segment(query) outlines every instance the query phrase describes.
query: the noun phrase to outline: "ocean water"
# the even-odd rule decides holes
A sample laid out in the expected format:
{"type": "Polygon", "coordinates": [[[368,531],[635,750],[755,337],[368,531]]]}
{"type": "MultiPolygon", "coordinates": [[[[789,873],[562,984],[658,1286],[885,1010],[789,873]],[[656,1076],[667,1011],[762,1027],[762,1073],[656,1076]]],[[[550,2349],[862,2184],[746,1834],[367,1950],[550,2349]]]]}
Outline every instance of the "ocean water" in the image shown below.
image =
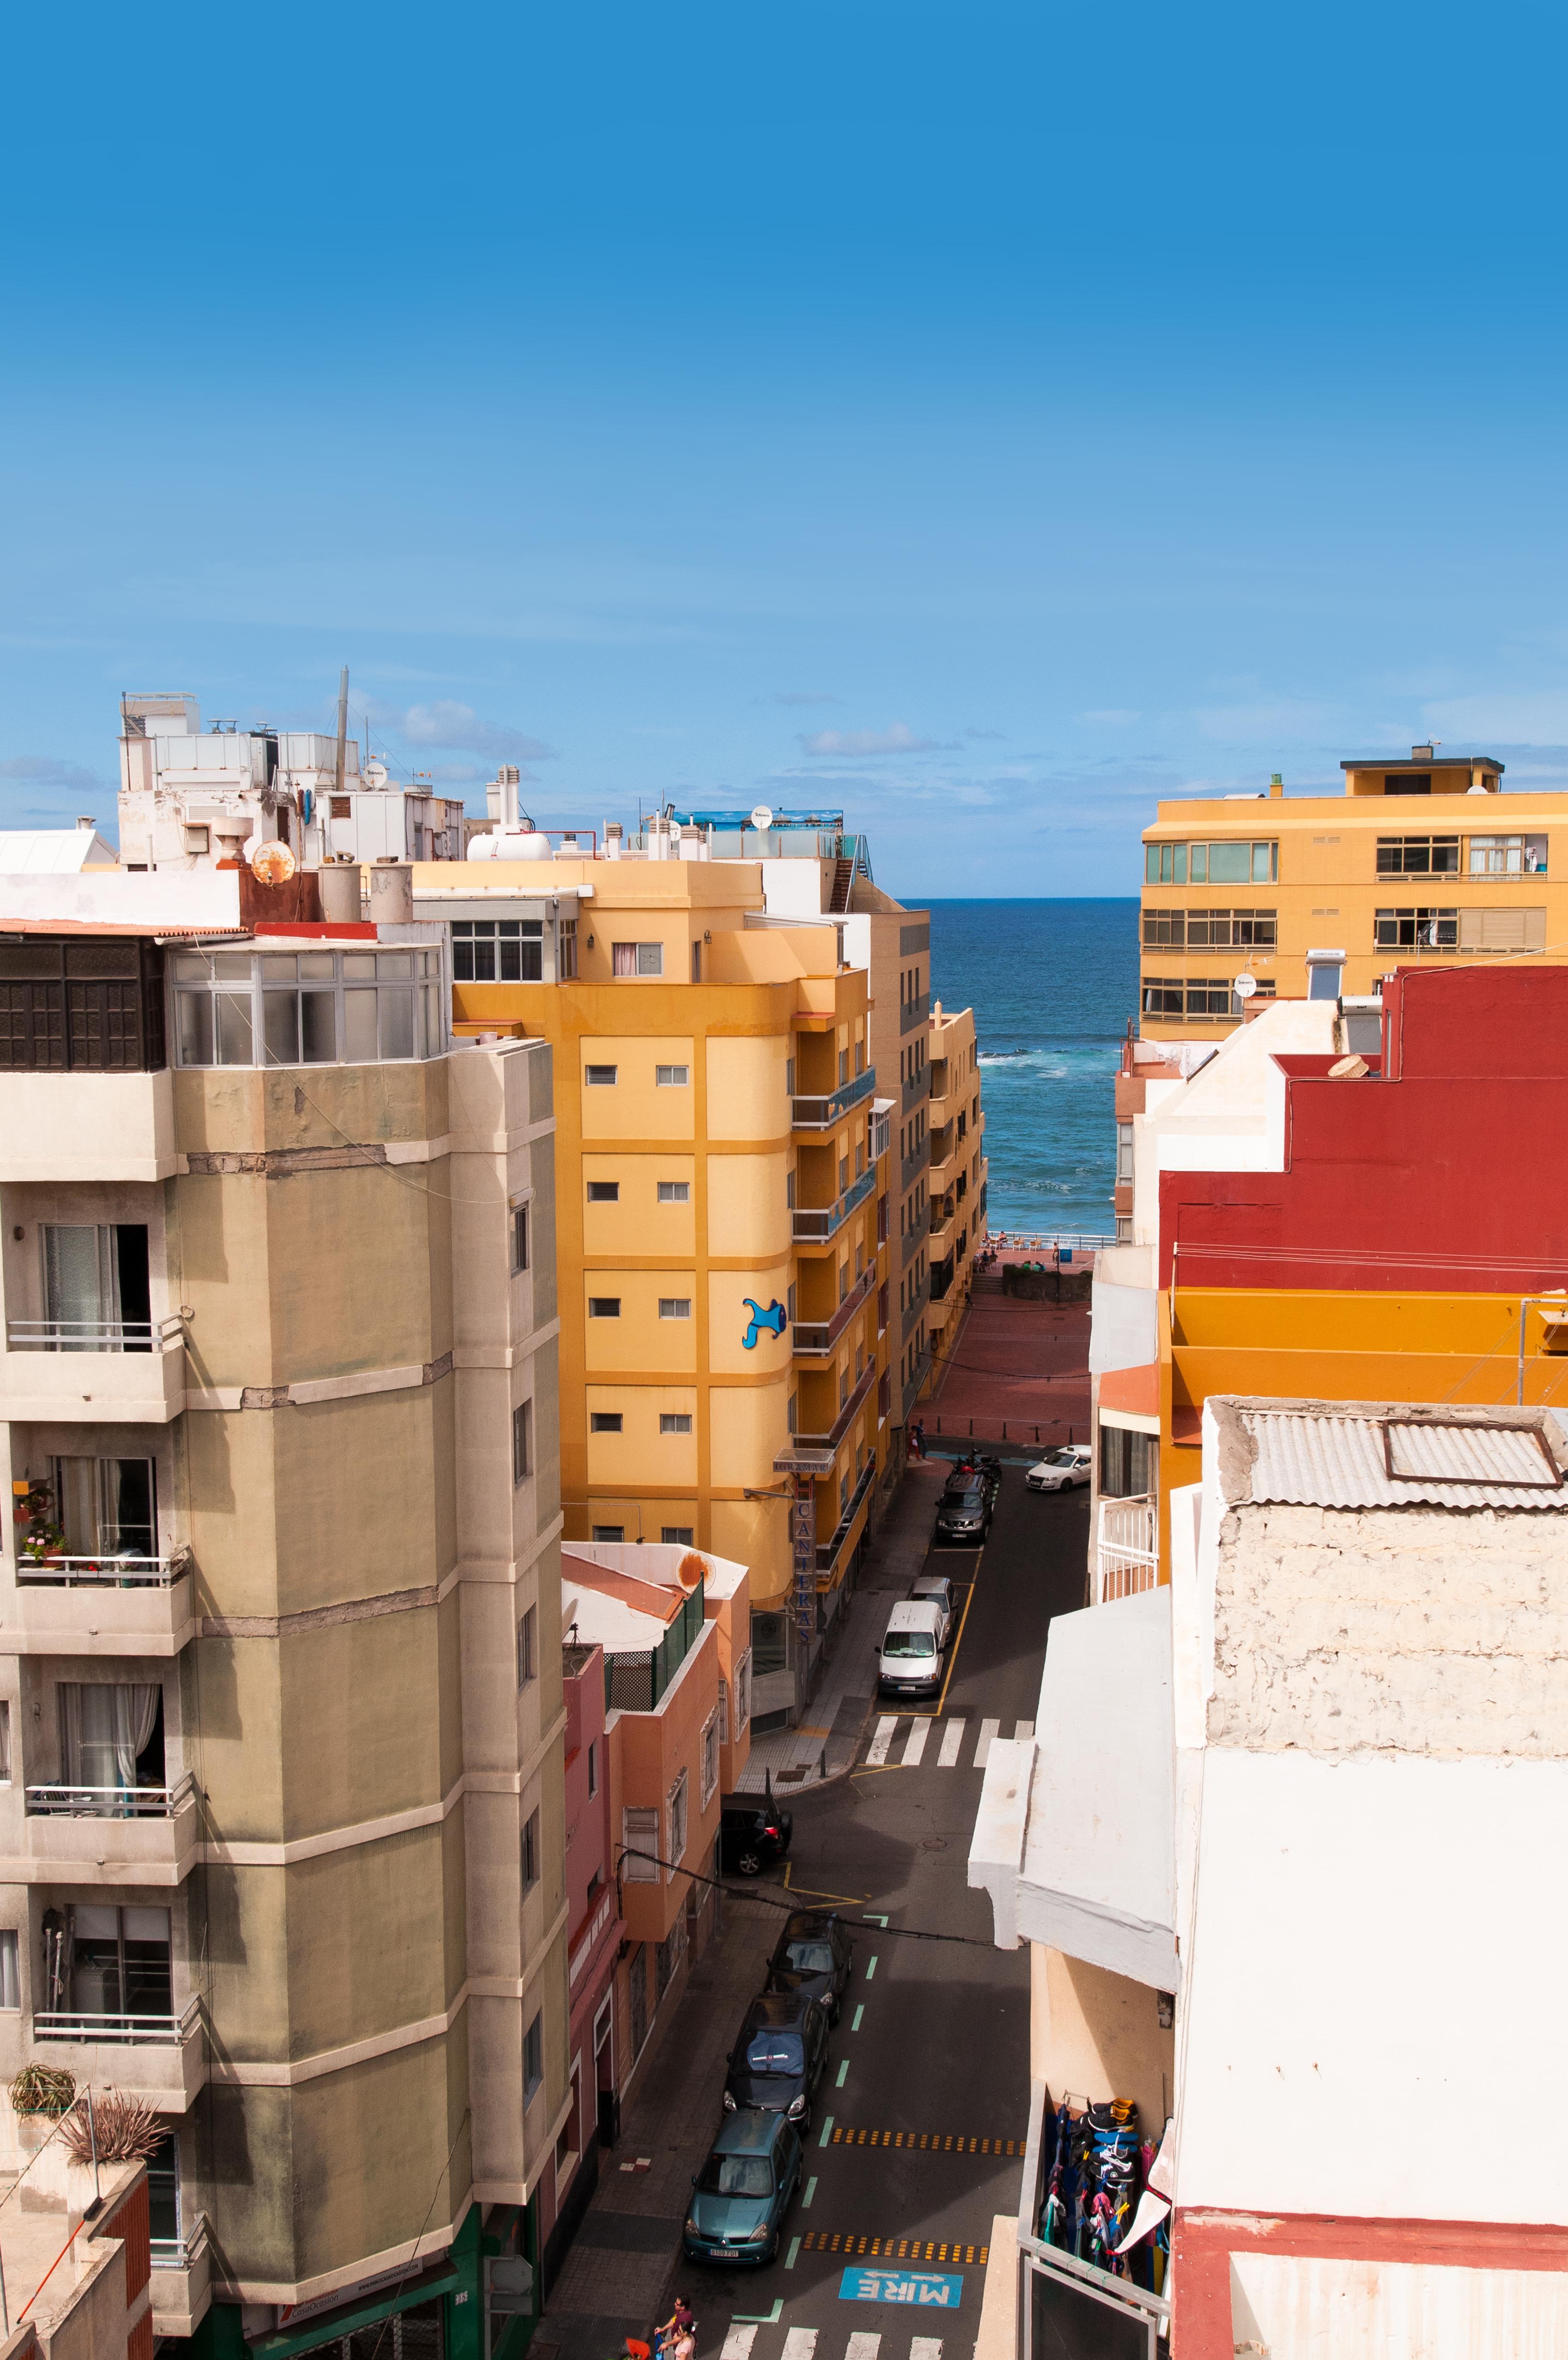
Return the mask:
{"type": "Polygon", "coordinates": [[[1113,1084],[1129,1017],[1137,1013],[1138,977],[1138,900],[1134,899],[931,901],[931,994],[950,1009],[974,1007],[989,1157],[989,1227],[1048,1236],[1060,1229],[1109,1234],[1114,1229],[1115,1125],[1113,1084]]]}

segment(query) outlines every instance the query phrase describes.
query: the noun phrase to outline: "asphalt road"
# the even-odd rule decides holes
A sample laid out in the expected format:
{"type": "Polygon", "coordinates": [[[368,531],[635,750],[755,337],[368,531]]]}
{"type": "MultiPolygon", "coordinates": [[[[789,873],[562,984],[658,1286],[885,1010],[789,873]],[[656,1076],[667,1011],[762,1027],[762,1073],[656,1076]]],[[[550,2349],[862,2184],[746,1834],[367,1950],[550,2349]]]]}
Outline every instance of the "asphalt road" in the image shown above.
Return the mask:
{"type": "Polygon", "coordinates": [[[797,1799],[787,1880],[765,1879],[764,1891],[887,1921],[856,1930],[853,1978],[813,2108],[802,2190],[787,2214],[779,2260],[746,2275],[681,2264],[677,2281],[699,2317],[702,2360],[941,2360],[920,2338],[943,2341],[949,2360],[974,2344],[992,2216],[1016,2210],[1028,2104],[1029,1973],[1026,1950],[1006,1955],[991,1947],[989,1903],[966,1888],[967,1854],[981,1791],[985,1732],[1009,1738],[1035,1714],[1049,1618],[1083,1604],[1088,1494],[1029,1495],[1020,1468],[1007,1468],[989,1541],[982,1551],[932,1550],[927,1565],[961,1583],[962,1624],[938,1707],[874,1715],[853,1775],[797,1799]],[[844,2288],[886,2267],[876,2300],[848,2299],[844,2288]],[[965,1937],[964,1941],[911,1939],[909,1928],[965,1937]],[[849,2336],[881,2337],[881,2349],[863,2342],[848,2354],[849,2336]]]}

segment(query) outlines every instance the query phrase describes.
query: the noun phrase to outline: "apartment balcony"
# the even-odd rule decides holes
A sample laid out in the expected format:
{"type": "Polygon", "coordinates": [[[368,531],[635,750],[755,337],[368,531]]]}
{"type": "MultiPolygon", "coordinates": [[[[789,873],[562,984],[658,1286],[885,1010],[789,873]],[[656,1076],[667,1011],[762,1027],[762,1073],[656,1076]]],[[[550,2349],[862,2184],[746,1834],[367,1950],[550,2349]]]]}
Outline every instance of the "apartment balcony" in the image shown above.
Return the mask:
{"type": "Polygon", "coordinates": [[[900,1272],[907,1268],[920,1248],[927,1240],[929,1232],[921,1228],[917,1221],[913,1221],[900,1240],[900,1272]]]}
{"type": "Polygon", "coordinates": [[[831,1240],[854,1212],[872,1195],[877,1184],[875,1163],[829,1206],[797,1207],[792,1214],[792,1232],[795,1244],[823,1244],[831,1240]]]}
{"type": "Polygon", "coordinates": [[[901,1336],[903,1343],[907,1343],[930,1299],[931,1274],[929,1266],[927,1272],[915,1290],[903,1314],[901,1336]]]}
{"type": "Polygon", "coordinates": [[[931,1368],[932,1354],[929,1344],[918,1356],[912,1374],[902,1387],[902,1417],[906,1423],[917,1402],[920,1389],[931,1368]]]}
{"type": "Polygon", "coordinates": [[[877,1370],[875,1359],[871,1360],[842,1406],[831,1429],[819,1433],[800,1433],[790,1437],[788,1447],[775,1458],[774,1470],[782,1473],[832,1474],[839,1447],[877,1382],[877,1370]]]}
{"type": "Polygon", "coordinates": [[[36,2010],[31,2019],[33,2042],[42,2052],[38,2061],[71,2071],[80,2085],[113,2086],[139,2097],[159,2113],[184,2114],[206,2081],[205,2036],[200,1999],[191,1998],[180,2012],[157,2015],[122,2015],[36,2010]]]}
{"type": "Polygon", "coordinates": [[[172,1176],[178,1169],[171,1073],[166,1066],[154,1071],[20,1070],[14,1067],[5,1072],[7,1120],[0,1144],[0,1183],[155,1182],[172,1176]]]}
{"type": "Polygon", "coordinates": [[[794,1130],[830,1131],[851,1108],[875,1094],[877,1076],[874,1067],[868,1067],[826,1097],[795,1096],[792,1100],[791,1122],[794,1130]]]}
{"type": "Polygon", "coordinates": [[[933,1262],[930,1275],[930,1301],[933,1306],[944,1302],[953,1288],[955,1273],[955,1259],[951,1254],[940,1262],[933,1262]]]}
{"type": "Polygon", "coordinates": [[[818,1359],[831,1356],[842,1333],[869,1297],[877,1283],[875,1263],[867,1267],[829,1320],[822,1322],[795,1322],[792,1328],[792,1351],[797,1358],[818,1359]]]}
{"type": "Polygon", "coordinates": [[[167,1424],[185,1409],[186,1354],[183,1321],[176,1316],[153,1323],[9,1320],[6,1324],[5,1350],[0,1357],[0,1421],[167,1424]]]}
{"type": "Polygon", "coordinates": [[[1158,1583],[1158,1502],[1147,1494],[1124,1499],[1101,1499],[1099,1503],[1094,1584],[1094,1603],[1103,1604],[1154,1589],[1158,1583]]]}
{"type": "Polygon", "coordinates": [[[187,1774],[173,1786],[111,1788],[53,1784],[26,1786],[22,1826],[23,1859],[0,1863],[0,1883],[173,1886],[181,1883],[195,1863],[200,1839],[198,1792],[193,1775],[187,1774]]]}
{"type": "Polygon", "coordinates": [[[877,1473],[877,1459],[875,1452],[869,1455],[835,1528],[829,1540],[817,1546],[816,1561],[819,1588],[831,1588],[837,1578],[840,1563],[858,1527],[863,1505],[874,1483],[877,1473]]]}
{"type": "Polygon", "coordinates": [[[895,1104],[892,1099],[877,1099],[873,1102],[871,1127],[871,1158],[874,1164],[888,1153],[890,1139],[890,1121],[895,1104]]]}
{"type": "Polygon", "coordinates": [[[930,1185],[933,1194],[942,1193],[952,1186],[957,1175],[960,1143],[957,1139],[955,1126],[950,1123],[939,1129],[933,1128],[930,1134],[930,1185]]]}
{"type": "Polygon", "coordinates": [[[154,2332],[157,2336],[191,2337],[210,2308],[212,2296],[212,2258],[205,2215],[200,2214],[173,2239],[152,2237],[150,2244],[150,2300],[154,2332]]]}
{"type": "Polygon", "coordinates": [[[957,1215],[953,1208],[942,1209],[934,1200],[930,1207],[931,1223],[929,1234],[929,1251],[933,1264],[948,1258],[953,1248],[957,1215]]]}
{"type": "Polygon", "coordinates": [[[193,1579],[186,1551],[166,1557],[92,1558],[57,1555],[38,1558],[19,1557],[15,1569],[16,1590],[5,1614],[11,1631],[7,1645],[24,1655],[172,1656],[195,1635],[193,1579]]]}

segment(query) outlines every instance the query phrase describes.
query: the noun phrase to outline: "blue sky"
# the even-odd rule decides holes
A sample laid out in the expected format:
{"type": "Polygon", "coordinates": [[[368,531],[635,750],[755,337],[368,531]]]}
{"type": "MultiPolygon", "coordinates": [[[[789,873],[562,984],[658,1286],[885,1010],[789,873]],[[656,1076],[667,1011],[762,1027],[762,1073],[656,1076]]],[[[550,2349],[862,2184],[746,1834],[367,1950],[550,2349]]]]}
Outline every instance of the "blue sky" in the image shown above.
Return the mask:
{"type": "Polygon", "coordinates": [[[35,13],[13,30],[1,279],[4,565],[0,577],[0,825],[112,812],[118,690],[186,688],[210,715],[324,726],[346,660],[354,710],[401,771],[430,770],[476,804],[496,759],[521,759],[536,817],[589,825],[664,799],[842,804],[871,835],[877,878],[901,893],[1136,891],[1138,832],[1160,793],[1337,783],[1340,755],[1435,734],[1500,754],[1510,783],[1568,783],[1561,18],[1544,9],[1079,10],[809,0],[789,9],[597,7],[35,13]]]}

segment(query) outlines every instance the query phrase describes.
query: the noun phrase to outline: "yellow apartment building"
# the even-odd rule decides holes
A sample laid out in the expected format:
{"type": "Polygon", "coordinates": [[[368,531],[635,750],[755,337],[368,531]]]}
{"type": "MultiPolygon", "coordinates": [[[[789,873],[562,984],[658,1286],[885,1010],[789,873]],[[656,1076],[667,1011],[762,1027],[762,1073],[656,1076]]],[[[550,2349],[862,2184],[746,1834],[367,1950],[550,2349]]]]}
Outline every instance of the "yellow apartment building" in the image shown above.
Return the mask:
{"type": "Polygon", "coordinates": [[[1256,998],[1366,998],[1396,967],[1533,954],[1558,960],[1568,947],[1568,794],[1504,792],[1502,762],[1427,743],[1411,748],[1409,759],[1366,756],[1345,759],[1343,796],[1287,796],[1278,777],[1266,794],[1160,803],[1157,823],[1144,832],[1145,869],[1141,906],[1140,1032],[1149,1039],[1213,1038],[1241,1016],[1236,979],[1249,976],[1256,998]]]}
{"type": "Polygon", "coordinates": [[[931,1096],[930,1228],[931,1305],[929,1315],[933,1373],[940,1373],[945,1334],[953,1330],[968,1299],[974,1260],[986,1238],[987,1160],[983,1150],[985,1126],[973,1010],[945,1011],[939,1000],[931,1011],[930,1036],[931,1096]]]}
{"type": "Polygon", "coordinates": [[[556,1223],[561,1274],[561,1439],[565,1533],[569,1541],[683,1544],[750,1568],[753,1713],[762,1725],[798,1709],[866,1535],[891,1442],[888,1103],[877,1100],[867,971],[846,964],[834,923],[767,922],[760,862],[670,858],[570,860],[424,867],[416,872],[417,906],[452,926],[455,1027],[461,1036],[516,1029],[550,1042],[556,1076],[556,1223]]]}

